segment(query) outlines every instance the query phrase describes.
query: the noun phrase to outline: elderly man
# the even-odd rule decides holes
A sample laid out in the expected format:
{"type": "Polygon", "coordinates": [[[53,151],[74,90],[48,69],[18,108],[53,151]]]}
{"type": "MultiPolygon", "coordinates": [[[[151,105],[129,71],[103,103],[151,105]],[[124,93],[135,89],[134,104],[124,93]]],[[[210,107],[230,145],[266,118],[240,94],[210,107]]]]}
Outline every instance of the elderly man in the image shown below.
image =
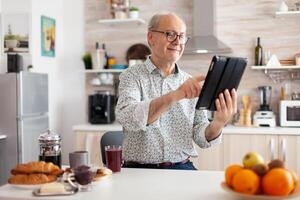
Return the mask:
{"type": "Polygon", "coordinates": [[[205,77],[201,75],[192,77],[181,69],[176,63],[181,57],[188,39],[186,35],[186,26],[182,19],[173,13],[161,13],[153,16],[149,24],[147,36],[148,42],[151,49],[151,54],[143,64],[132,66],[120,75],[119,96],[116,111],[117,120],[122,124],[125,137],[123,144],[123,155],[124,163],[123,167],[140,168],[183,169],[196,170],[189,158],[197,156],[197,153],[194,148],[193,141],[202,148],[207,148],[221,141],[221,135],[222,129],[232,116],[236,109],[236,94],[235,90],[223,92],[215,102],[217,110],[214,115],[213,121],[209,123],[206,112],[202,110],[195,110],[196,103],[201,90],[202,83],[205,77]]]}

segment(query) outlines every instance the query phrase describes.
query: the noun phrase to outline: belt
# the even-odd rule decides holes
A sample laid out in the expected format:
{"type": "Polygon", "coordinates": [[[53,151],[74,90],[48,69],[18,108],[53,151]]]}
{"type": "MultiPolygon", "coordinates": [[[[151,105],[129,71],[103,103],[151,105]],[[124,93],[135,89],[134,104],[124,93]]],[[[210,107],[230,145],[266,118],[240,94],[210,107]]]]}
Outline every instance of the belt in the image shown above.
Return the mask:
{"type": "Polygon", "coordinates": [[[186,159],[180,162],[174,162],[176,163],[170,162],[166,162],[151,164],[145,163],[141,163],[128,161],[128,163],[126,160],[124,164],[128,166],[134,166],[132,165],[142,166],[157,167],[164,167],[173,166],[181,164],[185,164],[185,163],[189,162],[189,158],[186,159]]]}

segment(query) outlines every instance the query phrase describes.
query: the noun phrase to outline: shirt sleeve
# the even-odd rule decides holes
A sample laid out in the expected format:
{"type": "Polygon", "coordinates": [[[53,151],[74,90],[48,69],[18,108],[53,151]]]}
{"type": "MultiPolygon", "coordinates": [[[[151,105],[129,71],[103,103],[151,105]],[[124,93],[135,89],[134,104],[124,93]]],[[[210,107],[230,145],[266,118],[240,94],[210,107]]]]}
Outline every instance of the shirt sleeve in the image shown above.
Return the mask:
{"type": "Polygon", "coordinates": [[[133,131],[146,130],[147,125],[149,108],[151,100],[142,101],[142,93],[141,88],[139,83],[136,79],[135,75],[128,71],[121,73],[120,77],[119,92],[119,97],[116,108],[116,117],[118,122],[128,131],[133,131]]]}
{"type": "Polygon", "coordinates": [[[207,111],[205,110],[198,110],[196,109],[195,113],[193,129],[193,138],[195,143],[201,148],[208,148],[216,144],[217,144],[221,143],[222,139],[222,133],[221,133],[214,139],[208,142],[205,136],[205,131],[206,129],[209,125],[210,124],[207,117],[207,111]]]}

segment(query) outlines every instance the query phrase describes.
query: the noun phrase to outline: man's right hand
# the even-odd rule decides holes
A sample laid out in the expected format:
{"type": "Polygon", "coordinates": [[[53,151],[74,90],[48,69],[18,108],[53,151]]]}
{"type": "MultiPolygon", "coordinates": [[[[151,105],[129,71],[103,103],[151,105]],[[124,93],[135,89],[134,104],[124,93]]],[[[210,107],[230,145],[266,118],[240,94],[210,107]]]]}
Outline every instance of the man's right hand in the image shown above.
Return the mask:
{"type": "Polygon", "coordinates": [[[189,99],[193,98],[198,97],[201,91],[203,83],[201,82],[205,80],[205,76],[204,76],[200,74],[200,75],[195,76],[190,78],[183,83],[176,91],[181,99],[185,98],[189,99]]]}

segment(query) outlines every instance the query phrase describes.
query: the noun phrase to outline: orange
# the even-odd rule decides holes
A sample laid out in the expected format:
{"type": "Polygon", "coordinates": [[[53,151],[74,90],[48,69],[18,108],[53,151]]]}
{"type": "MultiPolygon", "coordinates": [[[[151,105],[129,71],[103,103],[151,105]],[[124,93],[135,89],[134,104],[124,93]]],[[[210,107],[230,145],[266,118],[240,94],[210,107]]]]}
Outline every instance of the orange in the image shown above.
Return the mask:
{"type": "Polygon", "coordinates": [[[262,182],[262,186],[264,193],[268,195],[281,196],[285,196],[289,194],[294,188],[294,182],[292,174],[286,169],[282,168],[273,168],[263,177],[262,182]]]}
{"type": "Polygon", "coordinates": [[[293,191],[298,185],[298,177],[295,171],[291,170],[288,171],[291,173],[293,179],[294,185],[293,191]]]}
{"type": "Polygon", "coordinates": [[[236,191],[242,193],[251,194],[255,194],[258,192],[260,184],[260,177],[253,171],[249,169],[243,169],[239,171],[238,171],[233,178],[233,183],[232,181],[233,189],[236,191]]]}
{"type": "Polygon", "coordinates": [[[235,174],[239,171],[243,169],[244,168],[240,165],[236,164],[231,164],[233,165],[228,166],[225,171],[225,178],[226,184],[230,187],[232,187],[232,180],[235,174]]]}

